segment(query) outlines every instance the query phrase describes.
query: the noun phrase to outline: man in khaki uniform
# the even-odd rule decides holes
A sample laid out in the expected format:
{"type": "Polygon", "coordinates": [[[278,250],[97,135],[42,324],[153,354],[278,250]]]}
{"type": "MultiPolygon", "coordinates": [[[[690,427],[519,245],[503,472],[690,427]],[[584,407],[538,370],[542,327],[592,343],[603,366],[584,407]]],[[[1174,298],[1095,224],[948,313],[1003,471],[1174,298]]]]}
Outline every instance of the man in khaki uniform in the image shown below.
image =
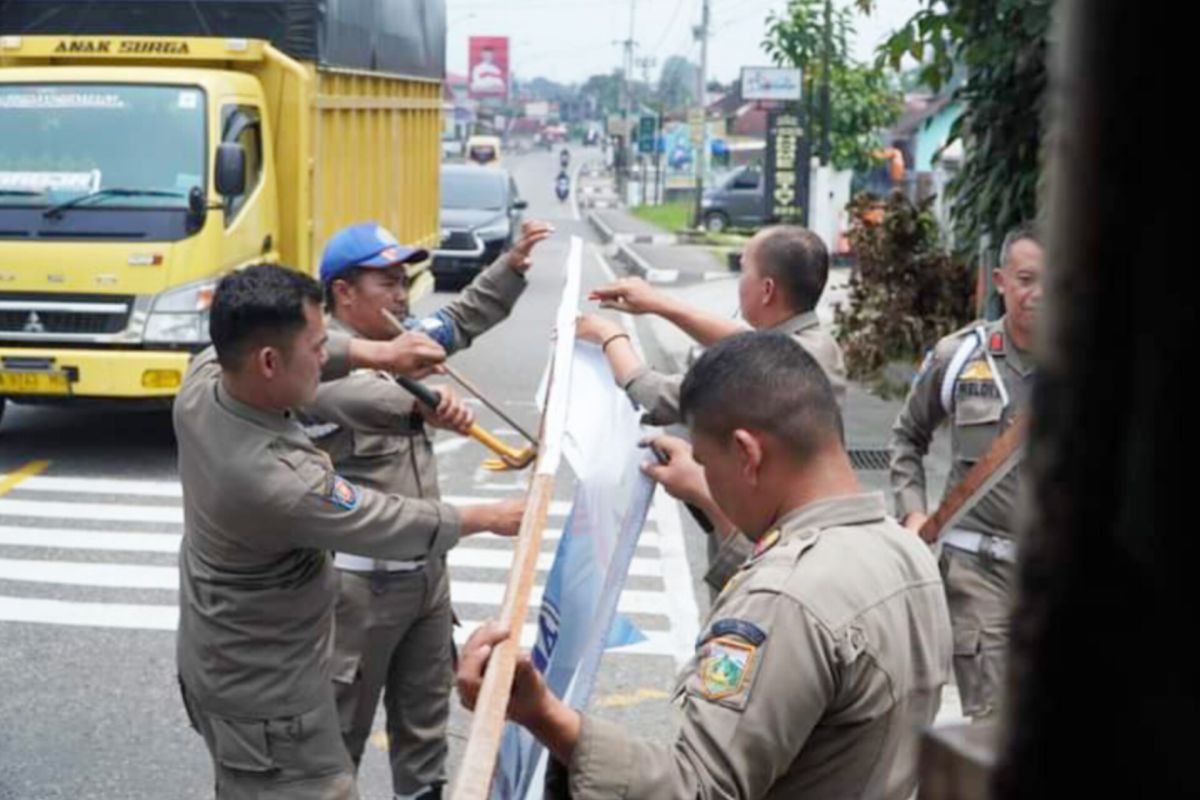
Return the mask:
{"type": "Polygon", "coordinates": [[[328,551],[334,549],[372,557],[414,560],[440,557],[463,536],[487,530],[513,535],[519,524],[523,503],[515,501],[459,508],[359,487],[334,471],[327,456],[309,442],[290,410],[312,401],[321,376],[345,375],[351,364],[420,376],[445,353],[423,334],[410,333],[389,342],[365,342],[337,334],[330,337],[328,363],[319,284],[305,275],[280,267],[259,266],[223,278],[212,301],[210,329],[214,346],[194,359],[173,407],[186,524],[180,554],[180,618],[177,639],[177,661],[184,703],[213,758],[217,798],[356,799],[353,767],[341,739],[331,681],[332,624],[337,582],[328,551]]]}
{"type": "MultiPolygon", "coordinates": [[[[345,744],[355,764],[360,762],[382,691],[386,708],[389,749],[395,798],[436,800],[445,781],[446,731],[453,674],[452,623],[449,579],[443,557],[388,561],[339,552],[334,559],[340,583],[336,615],[333,677],[345,744]]],[[[438,500],[440,496],[436,461],[426,424],[462,431],[473,422],[473,414],[445,387],[438,387],[443,401],[437,410],[422,408],[387,372],[359,370],[344,378],[322,384],[305,415],[314,441],[330,457],[337,472],[355,484],[400,496],[438,500]]],[[[392,235],[373,222],[340,230],[325,247],[320,272],[332,329],[370,340],[389,341],[395,334],[381,309],[402,320],[408,317],[406,264],[426,259],[427,251],[400,246],[392,235]]],[[[418,325],[451,354],[470,345],[474,339],[507,317],[526,286],[532,248],[552,232],[547,224],[527,221],[514,248],[479,275],[455,300],[418,325]]]]}
{"type": "MultiPolygon", "coordinates": [[[[669,465],[646,467],[673,494],[735,524],[756,542],[756,553],[726,586],[702,627],[695,654],[679,677],[675,698],[682,710],[681,728],[673,743],[640,740],[614,724],[574,711],[552,695],[526,655],[517,664],[509,717],[531,730],[568,769],[572,798],[611,798],[908,798],[916,788],[918,735],[934,718],[950,671],[951,637],[945,599],[935,561],[927,547],[887,516],[883,494],[863,494],[841,441],[841,418],[829,383],[815,360],[783,334],[765,332],[736,335],[713,346],[694,364],[682,386],[681,409],[694,437],[694,462],[684,442],[663,437],[656,444],[671,453],[669,465]]],[[[475,633],[464,649],[457,682],[465,705],[474,705],[491,648],[509,633],[492,624],[475,633]]]]}
{"type": "MultiPolygon", "coordinates": [[[[800,226],[780,225],[761,229],[745,246],[738,289],[741,316],[753,329],[777,331],[791,335],[819,363],[831,383],[839,406],[845,402],[846,373],[842,351],[834,338],[822,328],[815,311],[828,279],[829,259],[827,248],[817,235],[800,226]]],[[[647,411],[642,421],[656,426],[680,423],[679,398],[683,374],[668,375],[651,369],[640,360],[621,324],[597,315],[583,315],[577,325],[577,336],[602,346],[617,382],[633,400],[647,411]]],[[[590,296],[606,307],[634,314],[656,314],[672,322],[703,346],[709,346],[725,337],[746,330],[741,324],[703,312],[655,289],[641,279],[625,279],[591,292],[590,296]]],[[[706,545],[709,569],[704,578],[713,593],[720,591],[729,575],[752,552],[752,542],[735,532],[725,536],[709,534],[706,545]]],[[[694,362],[694,350],[688,362],[694,362]]]]}
{"type": "MultiPolygon", "coordinates": [[[[831,383],[840,405],[846,392],[846,373],[842,351],[831,335],[822,328],[815,311],[828,279],[829,257],[824,243],[813,232],[799,226],[779,225],[760,230],[745,246],[738,289],[740,314],[752,329],[777,331],[791,335],[821,366],[831,383]]],[[[633,400],[647,411],[643,421],[657,426],[680,423],[679,395],[683,374],[667,375],[648,368],[633,349],[621,324],[596,315],[584,315],[579,322],[577,335],[603,347],[617,381],[633,400]]],[[[708,347],[725,337],[746,330],[740,323],[706,313],[657,290],[641,279],[624,279],[592,291],[589,296],[609,308],[632,314],[656,314],[678,326],[701,346],[708,347]]]]}
{"type": "MultiPolygon", "coordinates": [[[[1010,232],[1003,245],[1001,267],[995,271],[995,281],[1008,311],[1000,320],[963,330],[940,341],[926,360],[893,427],[891,477],[898,518],[915,531],[927,520],[926,485],[923,461],[936,428],[948,419],[951,426],[952,464],[946,488],[959,484],[972,465],[986,454],[997,437],[1029,408],[1034,372],[1031,350],[1040,297],[1043,251],[1030,229],[1010,232]]],[[[1014,537],[1021,467],[1012,470],[949,531],[943,531],[941,563],[954,631],[955,675],[965,714],[979,720],[995,713],[1003,680],[1016,549],[1014,537]]]]}

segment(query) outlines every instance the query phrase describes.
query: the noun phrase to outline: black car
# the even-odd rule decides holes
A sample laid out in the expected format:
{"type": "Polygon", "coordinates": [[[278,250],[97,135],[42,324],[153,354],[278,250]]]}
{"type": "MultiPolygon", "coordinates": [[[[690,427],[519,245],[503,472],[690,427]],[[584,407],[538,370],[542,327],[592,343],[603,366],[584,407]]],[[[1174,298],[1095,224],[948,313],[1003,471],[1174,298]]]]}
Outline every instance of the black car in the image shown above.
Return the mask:
{"type": "Polygon", "coordinates": [[[440,190],[441,245],[433,254],[432,269],[438,289],[462,288],[512,244],[521,223],[521,213],[528,204],[519,198],[515,182],[506,170],[493,167],[448,164],[441,167],[440,190]]]}
{"type": "Polygon", "coordinates": [[[757,168],[747,166],[738,169],[719,179],[714,186],[705,190],[702,199],[702,218],[705,228],[712,232],[719,233],[731,227],[752,228],[765,224],[765,191],[761,173],[757,168]]]}

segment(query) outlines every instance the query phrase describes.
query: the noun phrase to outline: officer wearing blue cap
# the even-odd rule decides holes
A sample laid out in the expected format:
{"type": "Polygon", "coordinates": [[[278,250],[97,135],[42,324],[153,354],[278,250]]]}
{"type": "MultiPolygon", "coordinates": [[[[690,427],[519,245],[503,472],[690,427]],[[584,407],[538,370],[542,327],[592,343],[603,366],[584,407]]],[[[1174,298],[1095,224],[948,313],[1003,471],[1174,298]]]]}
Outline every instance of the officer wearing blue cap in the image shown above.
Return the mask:
{"type": "MultiPolygon", "coordinates": [[[[394,794],[398,798],[439,798],[445,781],[446,731],[453,677],[452,626],[449,585],[444,558],[391,561],[338,553],[340,587],[335,626],[334,680],[344,740],[356,765],[360,761],[381,694],[385,705],[394,794]]],[[[546,223],[527,221],[514,247],[479,275],[454,301],[425,319],[412,319],[408,305],[408,266],[429,258],[426,250],[402,246],[390,232],[374,222],[355,225],[338,232],[327,245],[319,268],[331,329],[368,339],[389,340],[395,335],[382,310],[425,332],[451,354],[470,345],[474,338],[505,319],[524,290],[533,247],[553,232],[546,223]]],[[[474,416],[446,387],[438,387],[443,401],[435,412],[421,406],[386,373],[362,369],[340,380],[323,384],[309,412],[309,431],[316,445],[328,453],[339,474],[358,484],[414,498],[439,499],[437,468],[427,425],[465,432],[474,416]]]]}

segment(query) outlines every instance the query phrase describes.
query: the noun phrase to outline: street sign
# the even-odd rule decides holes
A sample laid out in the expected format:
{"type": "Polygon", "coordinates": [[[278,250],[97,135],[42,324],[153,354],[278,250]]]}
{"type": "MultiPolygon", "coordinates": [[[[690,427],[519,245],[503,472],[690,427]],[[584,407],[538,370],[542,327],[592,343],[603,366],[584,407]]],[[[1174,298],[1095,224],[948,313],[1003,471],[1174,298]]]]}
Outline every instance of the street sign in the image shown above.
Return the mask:
{"type": "Polygon", "coordinates": [[[797,111],[771,111],[768,116],[768,122],[764,201],[767,220],[786,221],[806,225],[808,216],[809,170],[809,145],[805,137],[802,114],[797,111]]]}
{"type": "Polygon", "coordinates": [[[797,69],[772,67],[743,67],[741,73],[741,95],[744,100],[783,101],[797,101],[801,99],[801,71],[797,69]]]}
{"type": "Polygon", "coordinates": [[[657,120],[655,116],[645,115],[639,118],[638,137],[638,148],[640,153],[645,154],[652,154],[655,150],[655,141],[657,129],[657,120]]]}

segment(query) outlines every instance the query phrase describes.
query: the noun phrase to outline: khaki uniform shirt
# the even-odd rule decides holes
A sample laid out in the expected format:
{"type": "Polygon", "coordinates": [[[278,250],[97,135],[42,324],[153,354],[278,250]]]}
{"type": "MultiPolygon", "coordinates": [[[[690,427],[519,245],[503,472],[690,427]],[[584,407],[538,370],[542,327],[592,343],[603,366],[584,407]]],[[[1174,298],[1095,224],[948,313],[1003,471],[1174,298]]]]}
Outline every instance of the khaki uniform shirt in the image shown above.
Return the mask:
{"type": "MultiPolygon", "coordinates": [[[[329,455],[341,475],[361,485],[409,497],[439,498],[437,467],[430,436],[417,409],[417,401],[387,373],[373,370],[358,370],[347,377],[323,383],[313,404],[304,411],[306,430],[318,446],[329,455]]],[[[525,277],[509,267],[507,255],[501,257],[471,283],[458,298],[431,317],[445,326],[436,336],[450,355],[469,346],[476,337],[506,319],[527,285],[525,277]]],[[[333,317],[329,322],[330,329],[355,334],[348,325],[333,317]]]]}
{"type": "MultiPolygon", "coordinates": [[[[839,405],[843,406],[846,392],[846,371],[841,350],[835,339],[821,327],[816,312],[807,312],[788,319],[770,330],[795,336],[800,345],[816,360],[830,381],[839,405]]],[[[643,422],[654,425],[669,425],[681,422],[679,410],[680,391],[684,374],[667,375],[642,366],[622,385],[628,396],[646,410],[643,422]]],[[[689,358],[689,366],[694,359],[689,358]]]]}
{"type": "Polygon", "coordinates": [[[919,733],[934,720],[951,668],[951,633],[943,587],[934,558],[926,545],[887,516],[882,493],[828,499],[791,512],[759,543],[756,555],[736,574],[716,600],[700,636],[695,654],[681,674],[675,694],[684,714],[678,738],[668,745],[639,740],[615,724],[587,716],[569,766],[573,798],[675,799],[712,798],[907,798],[916,788],[919,733]]]}
{"type": "MultiPolygon", "coordinates": [[[[936,428],[946,420],[951,424],[952,465],[947,483],[947,491],[961,482],[970,468],[987,453],[994,441],[1030,404],[1034,372],[1030,355],[1020,351],[1011,343],[1003,319],[984,325],[985,345],[975,347],[963,363],[953,384],[950,407],[945,407],[943,394],[949,369],[964,341],[978,341],[969,328],[939,341],[920,371],[892,430],[890,479],[899,518],[913,512],[927,512],[926,479],[923,462],[936,428]]],[[[1023,468],[1019,465],[962,517],[956,527],[994,536],[1012,537],[1023,468]]]]}
{"type": "MultiPolygon", "coordinates": [[[[213,348],[194,358],[175,401],[173,413],[183,491],[184,532],[180,553],[180,619],[177,637],[178,670],[190,694],[208,712],[244,719],[277,718],[304,713],[329,694],[332,620],[338,582],[327,551],[335,549],[379,558],[416,559],[437,556],[454,546],[460,535],[460,520],[454,508],[356,486],[334,472],[327,455],[313,445],[292,416],[253,408],[226,393],[213,348]]],[[[327,376],[345,375],[348,367],[348,337],[331,333],[327,376]]]]}

